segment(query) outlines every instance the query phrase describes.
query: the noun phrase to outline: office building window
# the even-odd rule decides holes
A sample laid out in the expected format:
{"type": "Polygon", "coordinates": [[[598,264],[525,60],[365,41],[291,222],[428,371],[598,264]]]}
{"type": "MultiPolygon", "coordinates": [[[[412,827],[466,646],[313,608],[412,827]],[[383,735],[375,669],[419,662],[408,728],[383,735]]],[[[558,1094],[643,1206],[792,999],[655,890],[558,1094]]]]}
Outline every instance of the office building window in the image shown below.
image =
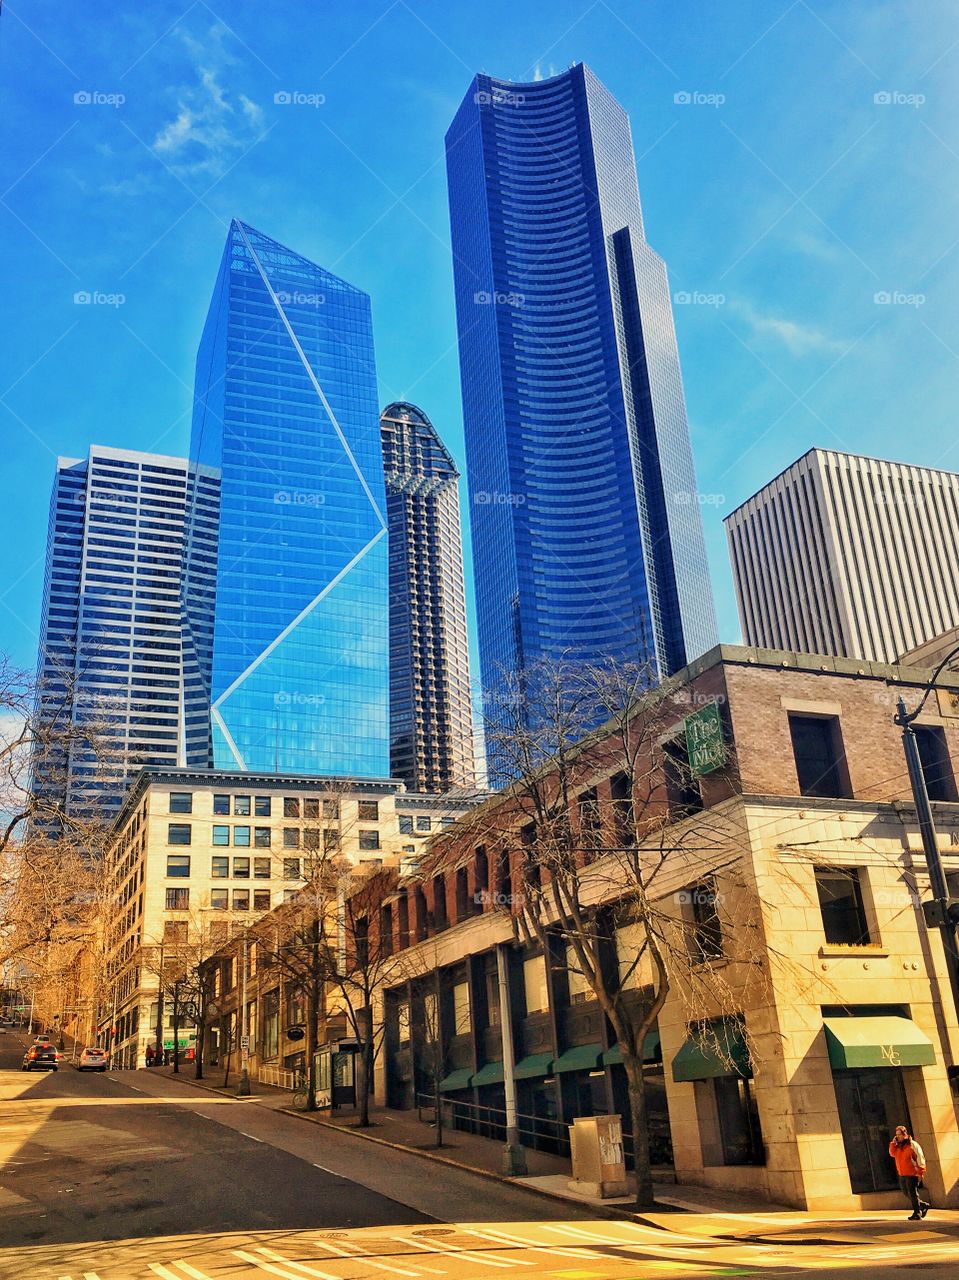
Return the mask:
{"type": "Polygon", "coordinates": [[[271,904],[271,896],[269,890],[254,890],[253,897],[253,906],[255,911],[262,912],[269,911],[271,904]]]}
{"type": "Polygon", "coordinates": [[[224,855],[213,855],[211,865],[211,878],[229,878],[229,857],[224,855]]]}
{"type": "Polygon", "coordinates": [[[192,802],[193,798],[192,793],[170,793],[169,800],[169,812],[179,814],[188,814],[192,813],[192,802]]]}
{"type": "Polygon", "coordinates": [[[789,714],[789,724],[800,794],[805,796],[835,798],[852,798],[838,717],[789,714]]]}
{"type": "Polygon", "coordinates": [[[358,835],[359,841],[359,848],[362,850],[378,850],[380,846],[379,832],[375,830],[360,830],[358,835]]]}
{"type": "Polygon", "coordinates": [[[219,816],[227,816],[230,812],[230,799],[229,795],[223,794],[214,794],[213,799],[213,814],[219,816]]]}
{"type": "Polygon", "coordinates": [[[922,770],[930,800],[946,802],[954,802],[958,799],[955,777],[948,750],[944,728],[937,726],[914,724],[913,729],[916,738],[922,770]]]}
{"type": "Polygon", "coordinates": [[[304,849],[312,851],[320,850],[320,834],[318,828],[311,827],[303,828],[303,845],[304,849]]]}
{"type": "Polygon", "coordinates": [[[709,879],[683,892],[684,904],[688,909],[688,918],[691,926],[689,934],[691,959],[698,964],[723,956],[723,940],[718,908],[718,896],[714,883],[709,879]]]}
{"type": "Polygon", "coordinates": [[[250,857],[234,857],[233,862],[233,878],[250,878],[250,857]]]}
{"type": "Polygon", "coordinates": [[[362,800],[357,803],[357,815],[359,821],[379,821],[379,810],[378,801],[362,800]]]}
{"type": "Polygon", "coordinates": [[[323,844],[324,850],[328,852],[339,847],[339,833],[336,829],[330,828],[324,828],[323,835],[323,844]]]}
{"type": "Polygon", "coordinates": [[[255,857],[253,861],[254,867],[254,878],[267,879],[271,878],[271,859],[268,857],[255,857]]]}
{"type": "Polygon", "coordinates": [[[283,829],[283,847],[286,849],[298,849],[300,846],[300,828],[295,828],[287,827],[283,829]]]}
{"type": "Polygon", "coordinates": [[[233,797],[233,812],[235,816],[250,816],[251,808],[251,797],[238,795],[233,797]]]}
{"type": "Polygon", "coordinates": [[[168,845],[191,845],[191,828],[190,824],[174,824],[172,823],[168,825],[168,845]]]}
{"type": "Polygon", "coordinates": [[[285,879],[297,879],[301,878],[300,871],[300,859],[285,857],[283,860],[283,875],[285,879]]]}
{"type": "Polygon", "coordinates": [[[190,892],[188,888],[167,888],[165,895],[165,905],[166,909],[175,910],[185,910],[189,908],[189,894],[190,892]]]}
{"type": "Polygon", "coordinates": [[[248,889],[233,889],[233,909],[236,911],[248,911],[250,904],[250,894],[248,889]]]}
{"type": "Polygon", "coordinates": [[[189,878],[190,874],[190,855],[167,855],[167,877],[189,878]]]}
{"type": "Polygon", "coordinates": [[[251,830],[249,826],[234,826],[233,831],[233,843],[235,847],[250,847],[250,836],[251,830]]]}
{"type": "Polygon", "coordinates": [[[412,835],[414,830],[412,815],[399,815],[399,831],[401,834],[412,835]]]}
{"type": "Polygon", "coordinates": [[[318,798],[307,797],[303,801],[303,817],[306,819],[315,819],[319,817],[320,807],[320,802],[318,798]]]}
{"type": "Polygon", "coordinates": [[[271,848],[271,829],[268,827],[256,827],[254,830],[254,847],[259,848],[271,848]]]}
{"type": "Polygon", "coordinates": [[[287,818],[299,818],[300,814],[300,802],[298,798],[294,797],[285,797],[283,803],[283,815],[287,818]]]}
{"type": "Polygon", "coordinates": [[[258,817],[271,817],[271,796],[256,796],[254,803],[254,814],[258,817]]]}
{"type": "Polygon", "coordinates": [[[164,923],[164,942],[176,944],[185,944],[188,940],[188,922],[184,921],[178,921],[166,920],[164,923]]]}
{"type": "Polygon", "coordinates": [[[296,899],[299,891],[295,889],[283,889],[283,902],[288,903],[296,899]]]}
{"type": "Polygon", "coordinates": [[[527,1015],[548,1011],[548,990],[545,957],[541,955],[527,959],[524,963],[523,971],[526,1011],[527,1015]]]}
{"type": "Polygon", "coordinates": [[[453,999],[453,1034],[456,1036],[469,1034],[471,1027],[471,1008],[469,983],[464,981],[453,985],[452,991],[453,999]]]}
{"type": "Polygon", "coordinates": [[[210,894],[210,905],[212,909],[219,910],[227,910],[229,905],[228,890],[224,889],[211,889],[210,894]]]}
{"type": "Polygon", "coordinates": [[[859,869],[821,868],[815,871],[816,885],[826,942],[836,945],[869,945],[871,941],[870,932],[864,903],[859,869]]]}
{"type": "Polygon", "coordinates": [[[416,818],[416,831],[420,833],[429,833],[431,830],[431,818],[427,815],[418,815],[416,818]]]}
{"type": "Polygon", "coordinates": [[[339,803],[337,800],[323,799],[323,817],[327,820],[335,820],[339,819],[339,803]]]}
{"type": "Polygon", "coordinates": [[[230,843],[230,830],[229,826],[223,825],[214,825],[212,831],[212,844],[215,846],[228,846],[230,843]]]}

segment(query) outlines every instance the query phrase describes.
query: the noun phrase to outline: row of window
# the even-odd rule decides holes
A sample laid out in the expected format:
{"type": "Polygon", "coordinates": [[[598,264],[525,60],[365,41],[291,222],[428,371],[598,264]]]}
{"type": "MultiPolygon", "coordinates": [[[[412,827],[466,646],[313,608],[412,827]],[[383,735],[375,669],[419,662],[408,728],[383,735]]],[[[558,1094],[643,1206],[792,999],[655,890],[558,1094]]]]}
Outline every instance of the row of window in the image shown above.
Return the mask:
{"type": "MultiPolygon", "coordinates": [[[[250,911],[252,902],[252,910],[259,912],[268,912],[271,908],[271,892],[267,889],[251,891],[247,889],[232,889],[232,910],[237,911],[250,911]]],[[[190,910],[190,889],[178,888],[167,888],[165,898],[165,906],[167,910],[190,910]]],[[[215,910],[229,910],[231,903],[229,889],[210,889],[210,907],[215,910]]],[[[296,891],[284,891],[284,901],[292,896],[296,891]]],[[[181,923],[167,921],[167,925],[181,923]]]]}
{"type": "MultiPolygon", "coordinates": [[[[272,859],[268,857],[259,857],[235,856],[232,860],[232,878],[251,878],[251,869],[253,878],[268,879],[272,877],[272,859]]],[[[167,856],[167,868],[166,873],[168,878],[189,878],[191,874],[191,855],[171,854],[167,856]]],[[[231,874],[230,857],[225,855],[214,855],[211,861],[211,878],[229,878],[231,874]]],[[[283,878],[289,880],[301,878],[301,860],[296,857],[283,859],[283,878]]]]}
{"type": "MultiPolygon", "coordinates": [[[[272,796],[233,795],[216,792],[213,796],[212,812],[216,816],[247,816],[272,817],[272,796]]],[[[334,820],[339,818],[339,801],[335,799],[321,799],[317,797],[284,797],[283,802],[283,816],[290,818],[320,818],[334,820]]],[[[169,796],[169,813],[190,815],[193,811],[193,792],[171,792],[169,796]]],[[[377,821],[379,817],[379,801],[360,800],[357,805],[359,819],[363,821],[377,821]]]]}
{"type": "MultiPolygon", "coordinates": [[[[211,844],[216,847],[270,848],[272,843],[272,828],[241,825],[213,824],[211,844]]],[[[331,828],[316,828],[284,827],[282,831],[282,845],[284,849],[330,850],[338,848],[340,839],[339,830],[331,828]]],[[[174,846],[188,846],[192,844],[192,824],[169,823],[167,844],[174,846]]],[[[360,830],[357,835],[360,850],[377,850],[381,847],[379,831],[375,830],[360,830]]]]}

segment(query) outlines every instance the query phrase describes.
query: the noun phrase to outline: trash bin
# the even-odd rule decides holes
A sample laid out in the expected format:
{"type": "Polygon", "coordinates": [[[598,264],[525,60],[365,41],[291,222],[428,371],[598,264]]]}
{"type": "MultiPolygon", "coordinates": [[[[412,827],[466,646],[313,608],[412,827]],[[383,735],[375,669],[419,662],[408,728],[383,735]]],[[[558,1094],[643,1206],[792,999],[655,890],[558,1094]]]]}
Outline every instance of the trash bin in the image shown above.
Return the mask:
{"type": "Polygon", "coordinates": [[[569,1128],[571,1146],[572,1178],[569,1183],[569,1188],[589,1197],[607,1198],[622,1197],[628,1195],[628,1188],[623,1146],[621,1117],[616,1114],[576,1118],[569,1128]]]}

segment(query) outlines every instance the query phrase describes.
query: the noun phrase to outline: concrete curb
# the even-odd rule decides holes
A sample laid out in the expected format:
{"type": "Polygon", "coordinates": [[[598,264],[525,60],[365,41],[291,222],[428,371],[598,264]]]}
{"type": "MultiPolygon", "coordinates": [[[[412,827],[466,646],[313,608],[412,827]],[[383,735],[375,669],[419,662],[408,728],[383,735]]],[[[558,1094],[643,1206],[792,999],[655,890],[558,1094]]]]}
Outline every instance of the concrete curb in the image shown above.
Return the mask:
{"type": "MultiPolygon", "coordinates": [[[[560,1203],[587,1209],[604,1218],[631,1221],[659,1230],[669,1230],[641,1215],[613,1206],[595,1205],[583,1200],[526,1184],[523,1179],[511,1177],[481,1168],[420,1148],[415,1148],[317,1118],[309,1113],[281,1107],[276,1110],[329,1130],[410,1154],[517,1189],[560,1203]]],[[[664,1212],[675,1212],[681,1216],[687,1211],[670,1208],[664,1212]]]]}

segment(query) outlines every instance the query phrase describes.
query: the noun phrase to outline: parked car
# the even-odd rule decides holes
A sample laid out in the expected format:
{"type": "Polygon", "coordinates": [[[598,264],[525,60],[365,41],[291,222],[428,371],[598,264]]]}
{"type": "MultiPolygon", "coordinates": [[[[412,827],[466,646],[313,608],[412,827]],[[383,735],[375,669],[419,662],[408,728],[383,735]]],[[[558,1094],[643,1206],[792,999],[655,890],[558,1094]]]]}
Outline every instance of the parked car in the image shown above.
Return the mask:
{"type": "Polygon", "coordinates": [[[60,1055],[55,1046],[49,1043],[39,1043],[31,1046],[25,1053],[22,1067],[22,1071],[30,1071],[34,1069],[57,1071],[60,1055]]]}
{"type": "Polygon", "coordinates": [[[87,1047],[81,1052],[78,1063],[77,1071],[94,1070],[106,1072],[108,1063],[108,1056],[105,1050],[94,1047],[87,1047]]]}

